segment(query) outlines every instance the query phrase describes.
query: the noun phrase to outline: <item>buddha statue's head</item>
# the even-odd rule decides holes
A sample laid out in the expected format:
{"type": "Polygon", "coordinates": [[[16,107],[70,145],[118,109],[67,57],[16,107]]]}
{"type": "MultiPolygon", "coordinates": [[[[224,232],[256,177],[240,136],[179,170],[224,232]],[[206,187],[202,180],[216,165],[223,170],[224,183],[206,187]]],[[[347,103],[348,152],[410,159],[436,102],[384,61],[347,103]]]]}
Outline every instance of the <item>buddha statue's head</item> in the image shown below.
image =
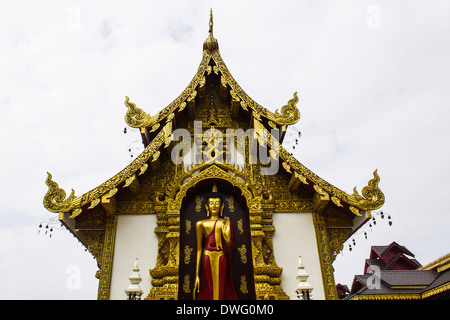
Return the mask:
{"type": "Polygon", "coordinates": [[[219,193],[213,192],[207,196],[206,206],[207,216],[210,217],[221,217],[223,216],[223,212],[224,204],[222,198],[222,197],[219,193]]]}

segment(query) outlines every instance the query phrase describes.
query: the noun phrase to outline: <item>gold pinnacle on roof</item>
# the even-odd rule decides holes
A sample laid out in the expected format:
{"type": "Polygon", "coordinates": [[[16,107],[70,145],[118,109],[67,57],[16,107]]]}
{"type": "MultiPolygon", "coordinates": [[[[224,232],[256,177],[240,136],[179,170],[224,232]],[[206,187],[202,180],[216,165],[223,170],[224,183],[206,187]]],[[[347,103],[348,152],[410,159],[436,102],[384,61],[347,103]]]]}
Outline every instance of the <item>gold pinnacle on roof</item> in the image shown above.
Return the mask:
{"type": "Polygon", "coordinates": [[[213,18],[212,9],[210,9],[210,13],[209,30],[209,35],[207,39],[205,41],[203,46],[203,50],[207,50],[210,52],[212,52],[218,49],[218,44],[217,40],[213,37],[213,18]]]}
{"type": "Polygon", "coordinates": [[[213,35],[213,20],[212,7],[210,10],[210,17],[209,28],[210,26],[209,33],[212,37],[213,35]]]}

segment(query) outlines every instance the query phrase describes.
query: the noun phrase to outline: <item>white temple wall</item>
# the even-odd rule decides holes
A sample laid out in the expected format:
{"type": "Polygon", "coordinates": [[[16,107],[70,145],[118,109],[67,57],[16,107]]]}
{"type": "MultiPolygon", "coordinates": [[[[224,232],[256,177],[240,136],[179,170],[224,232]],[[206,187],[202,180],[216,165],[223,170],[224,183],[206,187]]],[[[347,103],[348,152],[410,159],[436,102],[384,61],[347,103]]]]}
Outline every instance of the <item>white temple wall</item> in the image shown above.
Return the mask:
{"type": "Polygon", "coordinates": [[[281,285],[286,294],[293,300],[298,300],[295,291],[298,282],[296,278],[298,270],[298,256],[301,256],[302,262],[306,271],[309,275],[308,282],[313,287],[312,296],[313,300],[324,300],[325,297],[320,262],[313,220],[312,213],[273,213],[273,223],[275,228],[275,232],[273,236],[273,247],[275,259],[278,266],[283,268],[281,285]]]}
{"type": "MultiPolygon", "coordinates": [[[[314,226],[311,213],[273,213],[274,226],[276,230],[273,237],[273,249],[277,265],[283,268],[281,285],[290,299],[297,299],[295,289],[298,283],[296,277],[298,269],[298,256],[302,256],[302,261],[309,275],[308,282],[313,286],[312,297],[316,300],[325,299],[318,251],[314,226]]],[[[138,263],[142,280],[140,285],[144,292],[142,299],[147,296],[151,288],[149,269],[156,265],[158,246],[158,239],[154,231],[156,224],[156,215],[119,215],[117,224],[116,239],[114,252],[110,300],[126,300],[126,295],[124,291],[130,284],[128,279],[133,267],[135,258],[139,258],[138,263]]]]}
{"type": "Polygon", "coordinates": [[[110,300],[126,300],[126,295],[124,291],[130,284],[129,277],[134,265],[135,259],[138,258],[139,273],[142,279],[140,286],[144,292],[142,298],[146,297],[150,291],[151,285],[151,277],[148,270],[155,267],[156,263],[158,248],[158,238],[154,232],[157,219],[155,214],[149,215],[118,215],[115,245],[113,263],[110,300]]]}

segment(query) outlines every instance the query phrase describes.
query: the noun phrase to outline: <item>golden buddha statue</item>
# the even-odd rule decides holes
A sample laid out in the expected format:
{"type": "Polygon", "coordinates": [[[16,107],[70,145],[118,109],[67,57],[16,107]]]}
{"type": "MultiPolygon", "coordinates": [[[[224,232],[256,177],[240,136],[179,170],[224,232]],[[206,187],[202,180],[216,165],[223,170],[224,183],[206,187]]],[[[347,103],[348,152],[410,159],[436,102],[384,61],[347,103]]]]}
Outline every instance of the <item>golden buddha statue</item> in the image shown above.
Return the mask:
{"type": "Polygon", "coordinates": [[[236,300],[237,296],[233,286],[231,264],[231,256],[234,244],[233,226],[228,217],[223,217],[223,211],[224,205],[222,197],[220,193],[214,192],[215,186],[212,193],[207,196],[206,208],[208,219],[201,220],[196,223],[196,236],[197,244],[196,267],[196,274],[194,288],[194,300],[236,300]]]}

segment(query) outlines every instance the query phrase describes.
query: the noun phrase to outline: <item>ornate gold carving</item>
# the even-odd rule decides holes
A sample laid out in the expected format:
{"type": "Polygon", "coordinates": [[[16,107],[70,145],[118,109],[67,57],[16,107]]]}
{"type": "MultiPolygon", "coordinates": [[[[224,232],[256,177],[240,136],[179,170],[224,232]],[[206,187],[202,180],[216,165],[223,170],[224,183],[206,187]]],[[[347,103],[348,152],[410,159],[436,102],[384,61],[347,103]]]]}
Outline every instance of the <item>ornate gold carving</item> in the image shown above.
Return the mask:
{"type": "Polygon", "coordinates": [[[116,234],[117,224],[117,216],[107,216],[105,234],[103,242],[103,246],[101,264],[101,268],[99,274],[99,279],[98,300],[109,300],[110,292],[111,281],[112,271],[112,265],[114,253],[114,247],[116,234]]]}
{"type": "Polygon", "coordinates": [[[172,112],[166,119],[166,123],[169,122],[174,118],[175,114],[172,112]]]}
{"type": "Polygon", "coordinates": [[[332,196],[331,199],[333,203],[339,207],[343,207],[343,206],[338,198],[334,196],[332,196]]]}
{"type": "Polygon", "coordinates": [[[153,201],[143,201],[136,200],[132,201],[117,201],[117,214],[124,215],[132,215],[151,214],[155,212],[155,205],[153,201]]]}
{"type": "Polygon", "coordinates": [[[335,257],[330,251],[329,239],[326,226],[324,217],[322,213],[317,213],[313,213],[313,220],[315,228],[318,250],[319,255],[321,264],[322,275],[324,286],[325,300],[337,300],[337,295],[334,278],[332,263],[335,257]]]}
{"type": "Polygon", "coordinates": [[[356,208],[352,206],[349,206],[349,210],[354,214],[357,216],[363,216],[359,213],[361,212],[356,208]]]}
{"type": "Polygon", "coordinates": [[[226,198],[226,203],[227,201],[228,207],[230,212],[234,212],[234,197],[232,196],[230,196],[226,198]]]}
{"type": "Polygon", "coordinates": [[[292,99],[289,100],[287,105],[283,106],[281,109],[281,115],[278,111],[278,108],[275,112],[275,121],[278,123],[283,125],[294,124],[300,119],[300,113],[296,106],[299,100],[297,96],[297,92],[295,92],[292,99]]]}
{"type": "Polygon", "coordinates": [[[188,293],[190,293],[190,276],[191,275],[187,274],[184,276],[183,283],[183,292],[188,293]]]}
{"type": "Polygon", "coordinates": [[[169,210],[174,210],[179,211],[181,207],[181,202],[187,190],[199,181],[213,177],[216,178],[220,178],[225,180],[240,188],[247,201],[248,205],[251,206],[251,199],[253,199],[252,194],[256,194],[256,190],[255,190],[252,182],[244,172],[240,171],[239,167],[221,163],[216,163],[212,165],[208,165],[206,162],[199,165],[188,167],[186,171],[180,171],[176,177],[174,178],[173,189],[169,191],[168,206],[169,210]],[[242,178],[243,181],[239,180],[238,177],[242,178]],[[183,184],[187,179],[189,181],[183,184]]]}
{"type": "Polygon", "coordinates": [[[197,95],[197,91],[195,90],[193,90],[189,95],[186,100],[187,101],[189,102],[194,100],[197,95]]]}
{"type": "Polygon", "coordinates": [[[239,219],[237,222],[237,228],[240,234],[243,234],[244,232],[243,226],[243,222],[242,219],[239,219]]]}
{"type": "Polygon", "coordinates": [[[45,208],[50,211],[55,213],[60,212],[67,212],[72,210],[76,205],[75,199],[76,199],[75,195],[75,191],[73,189],[70,195],[66,199],[66,193],[63,189],[59,188],[58,184],[52,180],[52,175],[47,172],[48,176],[47,175],[46,183],[48,187],[48,191],[44,197],[43,203],[45,208]]]}
{"type": "Polygon", "coordinates": [[[192,224],[190,220],[186,220],[186,231],[185,229],[186,233],[187,234],[189,235],[192,228],[192,224]]]}
{"type": "MultiPolygon", "coordinates": [[[[149,164],[145,163],[140,167],[139,171],[139,175],[143,175],[146,171],[148,169],[148,165],[149,164]]],[[[156,154],[160,155],[159,154],[159,151],[156,151],[155,155],[156,154]]],[[[152,160],[155,161],[155,159],[152,160]]]]}
{"type": "MultiPolygon", "coordinates": [[[[185,108],[187,105],[187,103],[186,102],[182,102],[179,107],[178,111],[180,111],[180,112],[185,109],[185,108]]],[[[203,79],[205,79],[204,77],[203,79]]]]}
{"type": "Polygon", "coordinates": [[[199,196],[196,196],[196,200],[195,198],[196,204],[196,212],[200,212],[202,207],[203,198],[199,196]]]}
{"type": "MultiPolygon", "coordinates": [[[[130,189],[133,193],[137,193],[139,191],[140,185],[139,187],[139,182],[137,177],[136,174],[135,174],[130,177],[131,178],[126,179],[124,186],[125,188],[127,187],[131,188],[130,189]]],[[[142,166],[141,168],[141,175],[142,173],[142,166]]]]}
{"type": "Polygon", "coordinates": [[[185,253],[184,262],[185,264],[189,264],[191,260],[191,254],[193,250],[193,248],[192,248],[187,245],[186,245],[184,249],[184,255],[185,253]]]}
{"type": "Polygon", "coordinates": [[[247,280],[245,275],[242,275],[240,278],[240,290],[243,294],[247,294],[248,293],[247,280]]]}
{"type": "Polygon", "coordinates": [[[290,167],[288,163],[287,162],[283,162],[282,164],[286,171],[290,173],[292,173],[290,169],[290,167]]]}
{"type": "MultiPolygon", "coordinates": [[[[112,215],[116,213],[117,211],[116,200],[114,196],[118,190],[119,189],[115,188],[111,190],[106,194],[101,197],[101,203],[103,207],[106,211],[107,213],[112,215]]],[[[75,212],[74,214],[70,217],[74,217],[75,216],[75,212]]]]}
{"type": "Polygon", "coordinates": [[[125,116],[125,121],[129,126],[137,128],[144,127],[145,127],[147,122],[150,115],[145,112],[141,109],[136,107],[135,103],[130,102],[130,100],[128,96],[126,96],[125,103],[126,107],[128,108],[127,112],[125,116]]]}
{"type": "Polygon", "coordinates": [[[331,263],[333,263],[337,255],[342,251],[344,242],[346,241],[350,234],[352,229],[350,228],[327,228],[328,235],[327,236],[329,240],[329,245],[331,257],[331,263]]]}
{"type": "Polygon", "coordinates": [[[247,264],[247,259],[246,252],[247,254],[247,249],[245,245],[242,245],[242,246],[238,248],[239,254],[240,252],[241,262],[245,264],[246,262],[247,264]]]}
{"type": "Polygon", "coordinates": [[[93,200],[88,208],[88,209],[92,209],[96,207],[100,202],[100,201],[99,197],[98,199],[93,200]]]}
{"type": "Polygon", "coordinates": [[[353,190],[353,194],[349,197],[352,202],[358,207],[365,210],[373,209],[377,209],[383,205],[385,200],[384,195],[378,187],[380,179],[376,169],[373,173],[374,178],[369,181],[367,186],[362,189],[362,196],[360,196],[355,186],[353,190]]]}
{"type": "Polygon", "coordinates": [[[421,295],[422,294],[419,293],[415,294],[376,294],[372,295],[368,294],[361,295],[357,295],[349,299],[352,300],[417,300],[421,299],[421,295]]]}
{"type": "Polygon", "coordinates": [[[154,132],[155,131],[160,127],[160,123],[155,123],[157,124],[154,124],[151,128],[150,132],[154,132]]]}

